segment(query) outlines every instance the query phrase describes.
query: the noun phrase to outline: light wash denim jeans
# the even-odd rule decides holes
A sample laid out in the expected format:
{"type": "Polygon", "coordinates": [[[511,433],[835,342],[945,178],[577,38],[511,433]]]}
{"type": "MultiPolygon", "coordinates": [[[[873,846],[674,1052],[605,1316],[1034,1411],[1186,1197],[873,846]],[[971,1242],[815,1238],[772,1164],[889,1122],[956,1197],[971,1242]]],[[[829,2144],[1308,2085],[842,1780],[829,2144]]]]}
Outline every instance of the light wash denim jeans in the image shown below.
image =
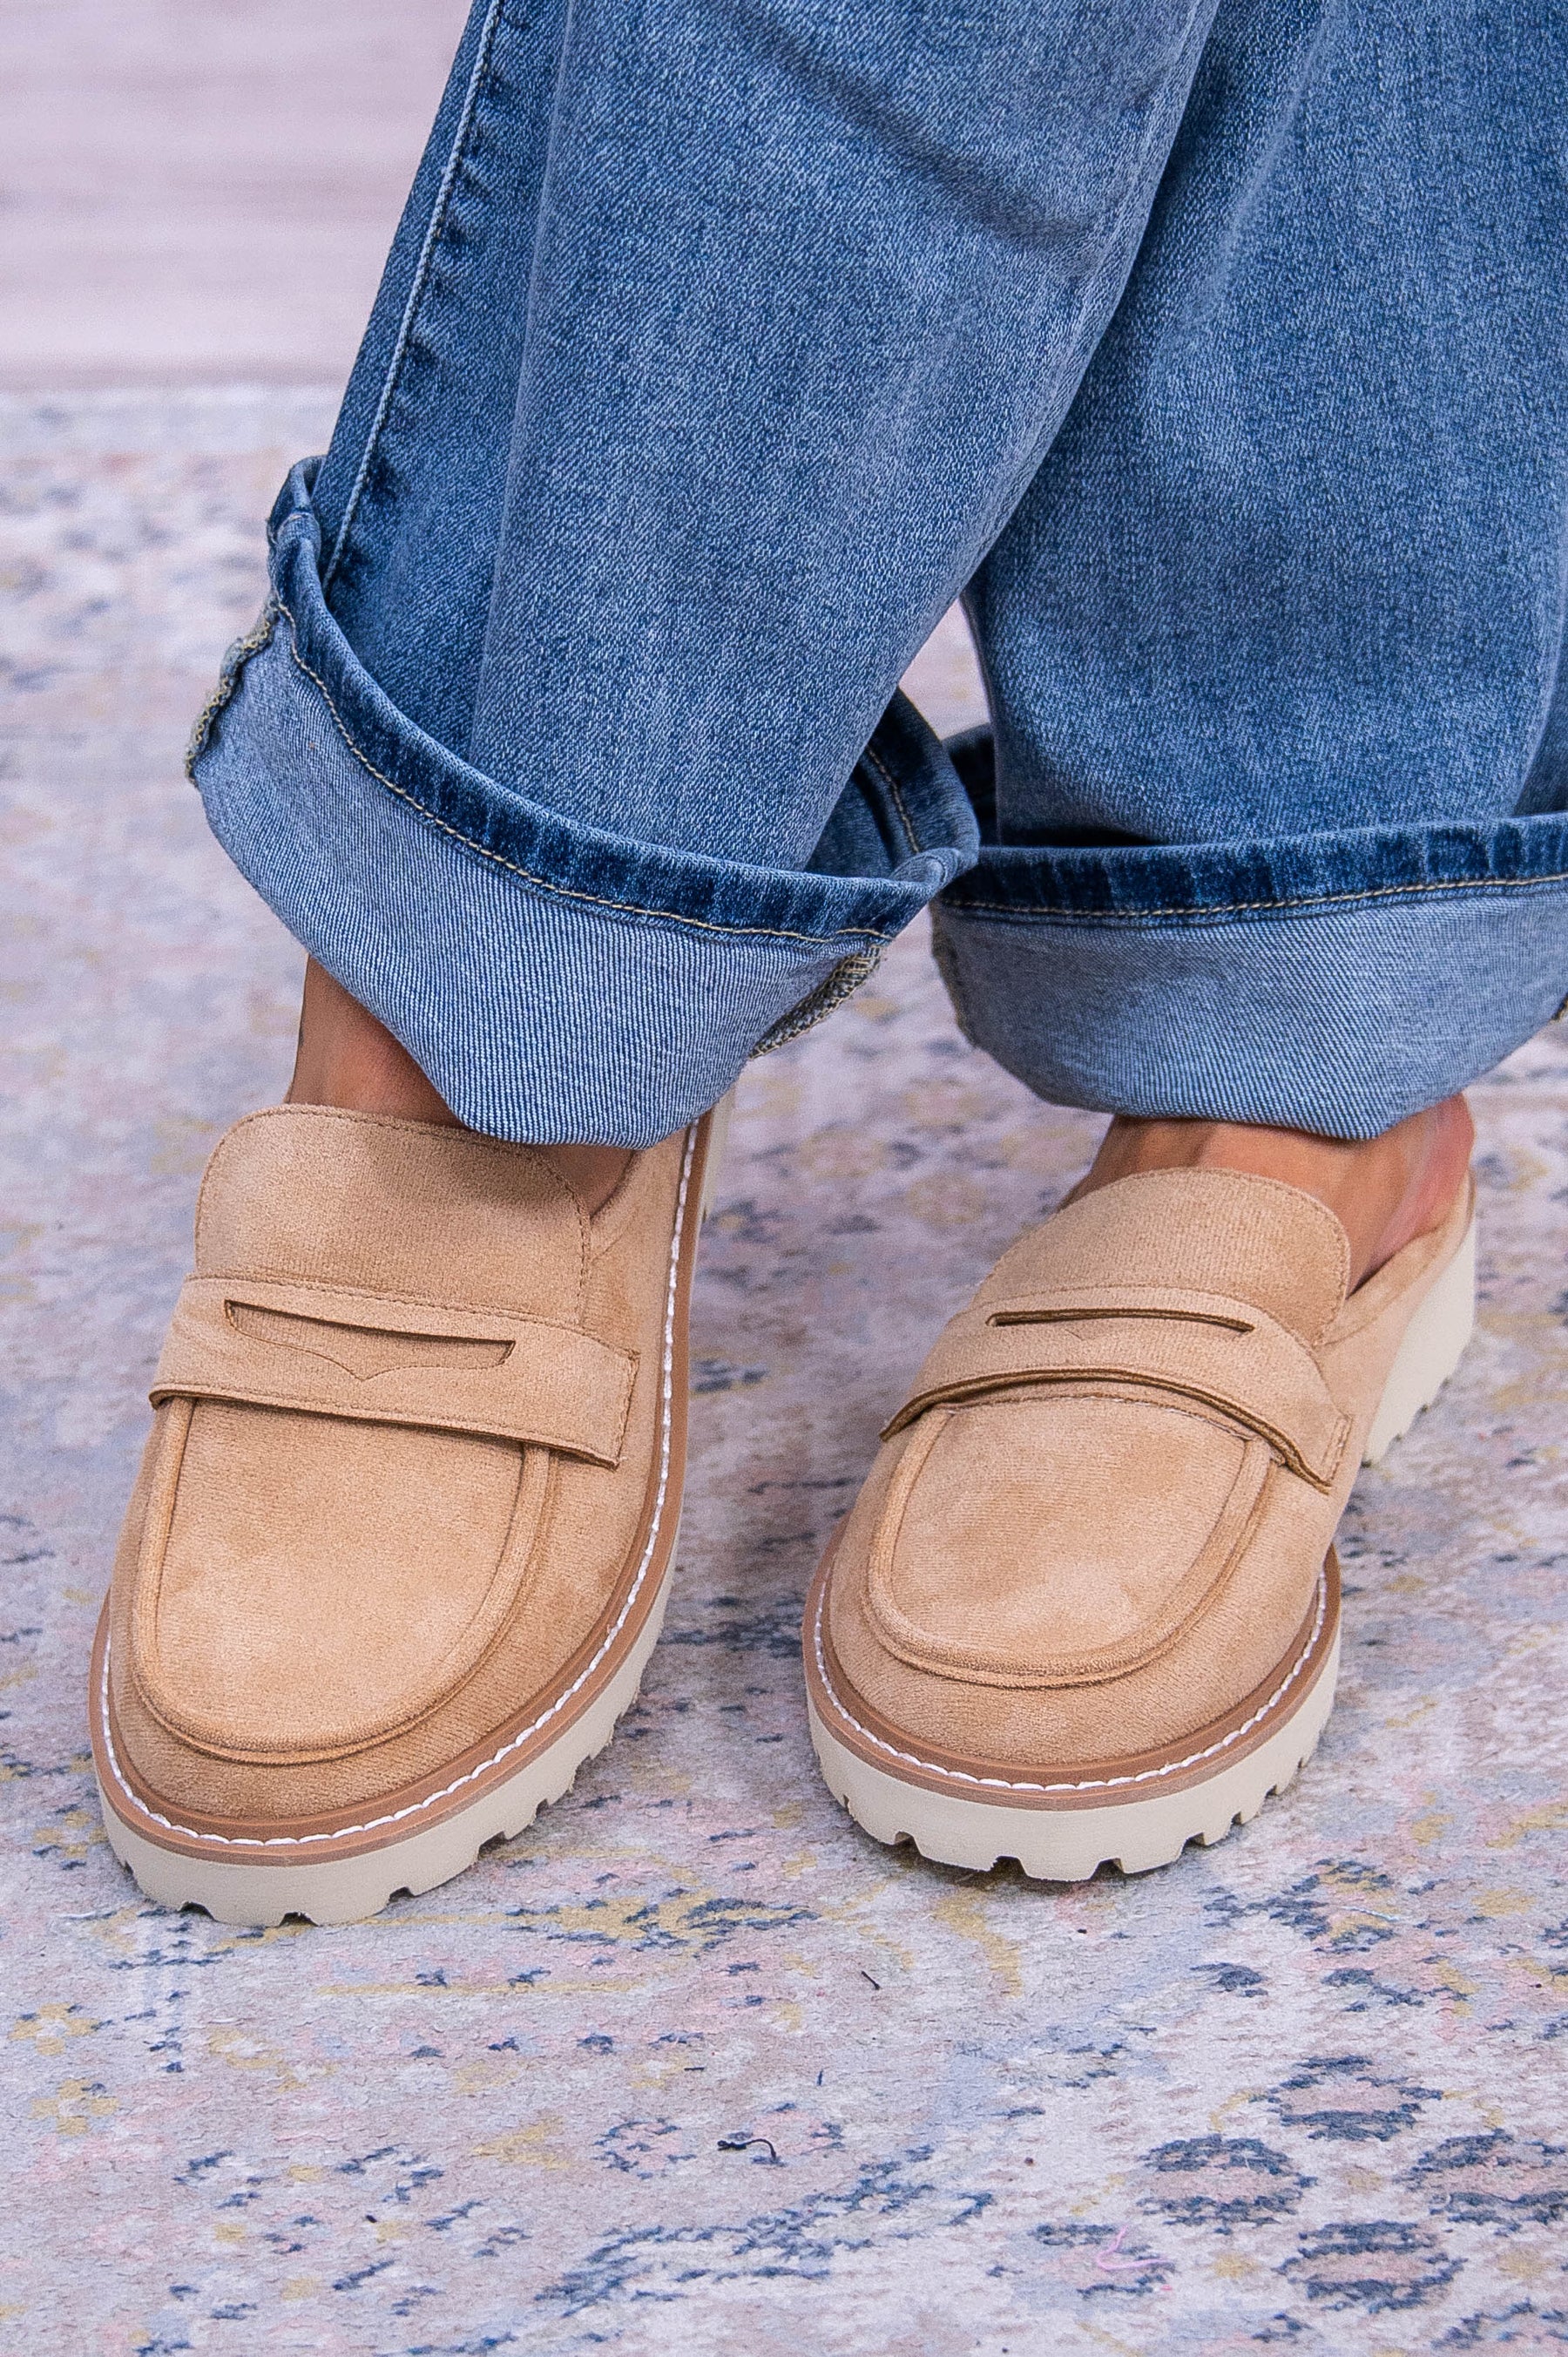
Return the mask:
{"type": "Polygon", "coordinates": [[[649,1143],[717,1099],[751,1053],[824,1012],[933,898],[938,952],[967,1033],[1045,1097],[1091,1107],[1372,1134],[1476,1077],[1551,1017],[1568,990],[1568,683],[1560,689],[1568,544],[1568,10],[1556,0],[478,0],[328,451],[290,476],[273,519],[274,597],[199,726],[191,764],[218,836],[296,936],[403,1040],[461,1119],[510,1138],[649,1143]],[[976,629],[995,726],[943,748],[895,686],[927,632],[959,593],[976,629]]]}

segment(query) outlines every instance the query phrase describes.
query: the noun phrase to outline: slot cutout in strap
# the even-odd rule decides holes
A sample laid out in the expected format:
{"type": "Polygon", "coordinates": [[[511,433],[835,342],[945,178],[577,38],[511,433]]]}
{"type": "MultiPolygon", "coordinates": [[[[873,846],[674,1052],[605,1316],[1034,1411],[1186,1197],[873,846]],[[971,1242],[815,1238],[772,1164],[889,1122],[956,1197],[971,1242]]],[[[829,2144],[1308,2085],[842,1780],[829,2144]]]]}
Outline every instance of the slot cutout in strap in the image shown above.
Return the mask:
{"type": "Polygon", "coordinates": [[[1181,1308],[1029,1308],[992,1312],[987,1321],[993,1328],[1049,1323],[1084,1323],[1098,1319],[1151,1318],[1209,1325],[1240,1334],[1251,1332],[1256,1321],[1204,1311],[1181,1308]]]}
{"type": "Polygon", "coordinates": [[[363,1383],[397,1369],[454,1369],[500,1366],[514,1349],[512,1341],[367,1328],[262,1308],[242,1299],[225,1299],[228,1320],[240,1333],[325,1358],[363,1383]]]}
{"type": "Polygon", "coordinates": [[[580,1329],[502,1311],[477,1312],[439,1304],[395,1301],[338,1288],[267,1280],[189,1278],[183,1287],[150,1392],[153,1404],[182,1395],[532,1444],[614,1468],[620,1458],[638,1359],[580,1329]]]}
{"type": "Polygon", "coordinates": [[[1249,1302],[1159,1288],[1085,1286],[971,1308],[953,1320],[932,1350],[910,1399],[884,1429],[889,1438],[937,1404],[958,1405],[1020,1386],[1090,1383],[1132,1384],[1214,1407],[1267,1441],[1292,1469],[1320,1489],[1331,1488],[1348,1439],[1350,1422],[1335,1400],[1313,1353],[1301,1339],[1249,1302]]]}

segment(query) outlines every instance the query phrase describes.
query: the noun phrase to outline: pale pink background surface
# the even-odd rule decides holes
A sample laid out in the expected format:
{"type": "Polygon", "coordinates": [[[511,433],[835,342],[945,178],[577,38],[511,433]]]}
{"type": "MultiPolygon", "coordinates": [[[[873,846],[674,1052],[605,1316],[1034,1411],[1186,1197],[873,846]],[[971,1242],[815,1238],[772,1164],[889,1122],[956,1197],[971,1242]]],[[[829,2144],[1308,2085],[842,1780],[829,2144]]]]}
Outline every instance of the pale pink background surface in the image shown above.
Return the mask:
{"type": "Polygon", "coordinates": [[[464,17],[460,0],[4,0],[0,7],[0,383],[41,387],[248,380],[281,383],[341,383],[464,17]]]}

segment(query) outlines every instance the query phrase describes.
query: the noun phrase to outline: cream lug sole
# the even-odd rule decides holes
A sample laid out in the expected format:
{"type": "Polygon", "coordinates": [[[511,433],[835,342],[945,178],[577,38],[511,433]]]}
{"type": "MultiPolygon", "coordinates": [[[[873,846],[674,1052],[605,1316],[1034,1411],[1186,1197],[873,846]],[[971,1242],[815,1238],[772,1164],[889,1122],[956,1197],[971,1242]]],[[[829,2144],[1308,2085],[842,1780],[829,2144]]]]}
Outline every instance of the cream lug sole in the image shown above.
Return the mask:
{"type": "MultiPolygon", "coordinates": [[[[515,1837],[571,1790],[580,1769],[607,1747],[619,1719],[635,1701],[661,1627],[678,1544],[678,1512],[659,1589],[626,1656],[585,1708],[509,1778],[488,1783],[473,1802],[405,1835],[359,1852],[285,1864],[199,1856],[151,1840],[128,1824],[109,1787],[119,1774],[109,1707],[106,1653],[95,1674],[93,1704],[108,1777],[99,1766],[98,1781],[108,1846],[149,1899],[174,1910],[196,1904],[221,1923],[266,1929],[292,1916],[327,1926],[361,1921],[382,1910],[394,1897],[418,1895],[462,1873],[490,1843],[515,1837]]],[[[733,1105],[733,1090],[714,1108],[697,1208],[698,1225],[704,1224],[715,1200],[733,1105]]],[[[667,1329],[664,1431],[668,1446],[671,1392],[670,1335],[667,1329]]]]}
{"type": "MultiPolygon", "coordinates": [[[[1106,1862],[1131,1875],[1172,1863],[1192,1840],[1211,1846],[1256,1815],[1270,1794],[1283,1792],[1314,1751],[1333,1706],[1339,1654],[1339,1631],[1336,1626],[1325,1660],[1292,1710],[1266,1738],[1207,1777],[1125,1801],[1096,1800],[1066,1806],[1039,1806],[935,1791],[882,1770],[840,1739],[813,1691],[807,1694],[811,1730],[821,1770],[829,1789],[864,1831],[888,1846],[909,1842],[930,1861],[982,1872],[1011,1859],[1031,1878],[1070,1883],[1088,1879],[1106,1862]]],[[[1402,1340],[1364,1446],[1363,1463],[1376,1464],[1455,1372],[1474,1327],[1476,1240],[1473,1220],[1463,1243],[1414,1315],[1402,1340]]],[[[822,1641],[826,1585],[819,1578],[808,1639],[817,1674],[813,1683],[836,1702],[822,1641]]]]}
{"type": "Polygon", "coordinates": [[[133,1830],[104,1796],[103,1821],[110,1847],[149,1898],[171,1910],[197,1904],[220,1923],[251,1927],[274,1927],[293,1915],[324,1925],[354,1922],[377,1914],[399,1895],[416,1896],[455,1877],[472,1865],[486,1844],[521,1835],[544,1807],[569,1792],[580,1768],[607,1747],[619,1718],[634,1702],[661,1625],[668,1589],[668,1578],[624,1663],[591,1705],[549,1748],[464,1810],[403,1838],[354,1857],[289,1865],[198,1858],[163,1847],[133,1830]]]}
{"type": "Polygon", "coordinates": [[[1029,1878],[1065,1882],[1087,1881],[1107,1861],[1131,1875],[1172,1863],[1192,1839],[1210,1846],[1224,1838],[1234,1824],[1254,1818],[1270,1792],[1283,1792],[1313,1751],[1333,1705],[1339,1646],[1337,1631],[1322,1670],[1303,1702],[1267,1741],[1200,1783],[1126,1802],[1089,1803],[1058,1810],[993,1803],[921,1789],[875,1768],[835,1738],[812,1704],[811,1727],[819,1762],[829,1789],[863,1829],[889,1846],[909,1841],[930,1862],[985,1871],[1004,1859],[1014,1859],[1029,1878]]]}

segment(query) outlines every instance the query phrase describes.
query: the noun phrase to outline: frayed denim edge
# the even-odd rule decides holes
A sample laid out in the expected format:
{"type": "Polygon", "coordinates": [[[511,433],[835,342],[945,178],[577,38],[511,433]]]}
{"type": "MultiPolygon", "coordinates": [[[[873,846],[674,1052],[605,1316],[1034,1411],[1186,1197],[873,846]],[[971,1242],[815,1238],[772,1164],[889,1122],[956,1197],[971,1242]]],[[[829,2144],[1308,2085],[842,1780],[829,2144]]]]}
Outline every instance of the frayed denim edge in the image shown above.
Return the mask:
{"type": "Polygon", "coordinates": [[[200,791],[196,766],[208,748],[216,721],[233,696],[247,662],[266,646],[283,612],[280,599],[269,593],[251,630],[231,643],[221,661],[217,684],[194,722],[184,757],[184,773],[191,784],[200,791]]]}

